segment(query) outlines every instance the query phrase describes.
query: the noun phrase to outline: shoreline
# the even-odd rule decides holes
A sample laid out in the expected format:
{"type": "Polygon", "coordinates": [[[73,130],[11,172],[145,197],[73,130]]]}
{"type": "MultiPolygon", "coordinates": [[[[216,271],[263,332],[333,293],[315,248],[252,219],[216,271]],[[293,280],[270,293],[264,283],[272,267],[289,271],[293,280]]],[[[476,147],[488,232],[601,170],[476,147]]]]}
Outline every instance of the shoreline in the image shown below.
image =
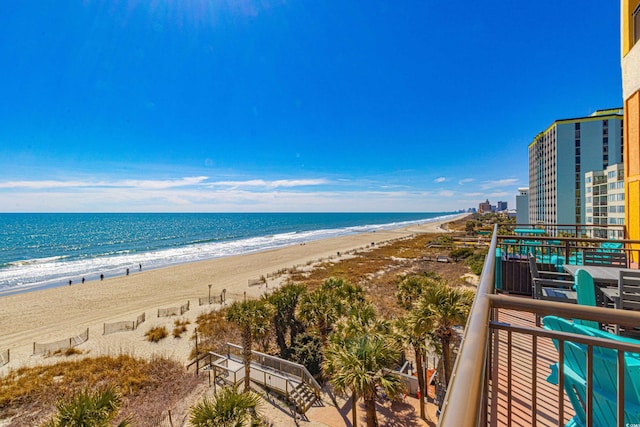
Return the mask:
{"type": "Polygon", "coordinates": [[[278,287],[282,277],[269,278],[268,285],[250,286],[250,282],[296,266],[307,266],[319,261],[355,250],[365,250],[372,243],[378,244],[416,234],[446,232],[441,226],[469,214],[462,214],[448,219],[395,229],[374,231],[319,240],[251,253],[175,265],[96,281],[0,296],[0,353],[10,349],[10,362],[0,368],[0,376],[17,367],[67,360],[67,358],[32,356],[33,343],[48,343],[76,336],[83,331],[89,329],[89,339],[76,348],[91,356],[106,354],[115,355],[125,353],[141,357],[165,356],[178,359],[182,363],[186,362],[191,346],[191,337],[198,314],[219,308],[220,304],[198,306],[198,298],[207,298],[209,293],[214,300],[225,288],[227,303],[247,296],[258,297],[268,288],[278,287]],[[164,325],[171,331],[175,319],[184,319],[191,322],[184,338],[168,338],[159,343],[150,343],[144,339],[144,332],[153,326],[164,325]],[[147,319],[137,330],[103,335],[103,323],[134,320],[143,312],[147,319]],[[157,317],[157,309],[178,306],[190,302],[190,310],[180,316],[157,317]]]}
{"type": "MultiPolygon", "coordinates": [[[[39,282],[13,284],[0,287],[0,297],[26,292],[30,292],[65,286],[75,286],[103,280],[137,274],[143,271],[148,271],[232,256],[245,255],[320,240],[351,236],[369,232],[383,232],[429,224],[434,222],[449,221],[453,218],[458,217],[462,214],[449,213],[444,215],[422,220],[383,224],[374,223],[360,226],[350,226],[343,228],[315,230],[306,230],[302,232],[285,232],[273,236],[286,236],[291,234],[304,237],[287,238],[288,242],[284,241],[274,244],[268,240],[257,245],[246,243],[258,239],[265,239],[265,236],[257,236],[225,241],[221,244],[237,247],[234,254],[225,253],[225,250],[215,250],[208,254],[206,248],[202,253],[200,248],[187,250],[183,255],[189,255],[183,259],[176,258],[176,253],[170,253],[177,248],[166,248],[137,253],[136,258],[124,263],[116,257],[110,261],[111,257],[102,257],[104,266],[96,270],[95,265],[87,266],[87,270],[80,270],[71,266],[69,271],[75,273],[62,275],[58,273],[52,274],[50,278],[42,277],[39,282]],[[354,230],[360,227],[366,230],[354,230]]],[[[32,264],[36,260],[16,261],[18,263],[32,264]]],[[[197,247],[188,243],[180,248],[185,249],[197,247]]],[[[55,256],[53,258],[64,259],[68,256],[55,256]]],[[[39,271],[46,271],[47,266],[43,264],[44,270],[39,271]]],[[[51,265],[51,269],[56,269],[56,265],[51,265]]],[[[71,257],[73,263],[79,262],[71,257]]]]}

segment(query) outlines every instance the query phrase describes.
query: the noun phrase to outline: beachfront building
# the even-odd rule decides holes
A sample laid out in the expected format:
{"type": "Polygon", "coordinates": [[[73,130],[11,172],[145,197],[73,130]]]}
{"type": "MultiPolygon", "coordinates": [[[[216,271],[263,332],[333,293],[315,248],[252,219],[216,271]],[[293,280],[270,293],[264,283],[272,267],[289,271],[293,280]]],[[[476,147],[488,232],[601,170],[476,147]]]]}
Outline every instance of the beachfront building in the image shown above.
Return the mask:
{"type": "Polygon", "coordinates": [[[622,87],[623,91],[625,128],[624,133],[625,187],[626,198],[626,219],[628,239],[640,240],[640,0],[621,0],[621,9],[622,87]]]}
{"type": "Polygon", "coordinates": [[[556,120],[545,130],[536,136],[528,148],[529,154],[529,223],[573,224],[586,222],[584,172],[605,169],[610,165],[623,162],[622,154],[623,109],[615,109],[599,110],[588,116],[584,117],[556,120]]]}
{"type": "Polygon", "coordinates": [[[492,212],[492,208],[490,203],[488,199],[484,202],[479,203],[479,205],[478,212],[482,214],[483,213],[492,212]]]}
{"type": "Polygon", "coordinates": [[[516,224],[529,224],[529,203],[528,188],[518,188],[518,195],[516,195],[516,224]]]}
{"type": "Polygon", "coordinates": [[[585,173],[585,212],[587,225],[593,225],[593,237],[613,239],[623,239],[625,218],[624,169],[623,164],[619,163],[611,166],[604,170],[592,171],[585,173]]]}

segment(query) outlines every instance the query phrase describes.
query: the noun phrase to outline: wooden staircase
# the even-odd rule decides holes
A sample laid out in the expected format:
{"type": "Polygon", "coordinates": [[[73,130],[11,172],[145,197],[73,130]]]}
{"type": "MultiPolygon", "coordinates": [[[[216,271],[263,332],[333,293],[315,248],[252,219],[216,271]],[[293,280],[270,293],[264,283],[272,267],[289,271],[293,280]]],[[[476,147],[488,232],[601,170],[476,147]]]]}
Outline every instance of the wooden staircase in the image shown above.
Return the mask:
{"type": "Polygon", "coordinates": [[[319,398],[318,394],[316,392],[312,387],[305,383],[301,381],[289,394],[289,400],[295,405],[297,412],[304,414],[319,398]]]}

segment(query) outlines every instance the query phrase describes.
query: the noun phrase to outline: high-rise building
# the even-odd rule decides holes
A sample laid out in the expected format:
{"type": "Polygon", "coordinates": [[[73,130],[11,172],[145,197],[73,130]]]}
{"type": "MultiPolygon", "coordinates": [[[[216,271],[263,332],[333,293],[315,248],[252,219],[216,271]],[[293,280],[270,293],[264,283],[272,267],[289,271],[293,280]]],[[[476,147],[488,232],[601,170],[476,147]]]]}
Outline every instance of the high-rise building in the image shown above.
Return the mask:
{"type": "Polygon", "coordinates": [[[624,118],[625,122],[624,133],[624,148],[626,208],[626,215],[627,237],[634,240],[640,240],[640,0],[621,0],[621,39],[622,57],[621,61],[622,71],[622,88],[624,103],[624,118]]]}
{"type": "Polygon", "coordinates": [[[491,205],[488,199],[484,202],[479,203],[478,213],[485,213],[490,212],[492,211],[491,206],[491,205]]]}
{"type": "Polygon", "coordinates": [[[516,197],[516,224],[529,224],[529,203],[528,188],[518,188],[519,193],[516,197]]]}
{"type": "Polygon", "coordinates": [[[508,209],[508,202],[504,201],[498,201],[496,205],[496,211],[500,212],[507,211],[508,209]]]}
{"type": "Polygon", "coordinates": [[[624,239],[625,196],[624,191],[624,165],[619,163],[608,167],[604,170],[592,171],[585,173],[585,212],[587,225],[593,225],[593,237],[613,239],[624,239]],[[608,227],[598,227],[598,225],[608,225],[608,227]]]}
{"type": "Polygon", "coordinates": [[[595,170],[602,170],[613,164],[622,163],[622,152],[623,110],[618,109],[599,110],[586,117],[557,120],[544,131],[537,135],[529,146],[529,222],[536,223],[572,224],[585,222],[585,195],[584,172],[595,170]]]}

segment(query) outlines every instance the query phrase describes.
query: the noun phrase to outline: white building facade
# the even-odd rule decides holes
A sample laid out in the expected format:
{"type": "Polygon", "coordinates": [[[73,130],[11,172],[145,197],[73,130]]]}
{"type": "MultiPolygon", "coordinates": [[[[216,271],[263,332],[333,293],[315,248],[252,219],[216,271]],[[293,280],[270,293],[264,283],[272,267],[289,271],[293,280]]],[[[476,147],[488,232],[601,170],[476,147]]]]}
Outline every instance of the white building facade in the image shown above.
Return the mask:
{"type": "Polygon", "coordinates": [[[621,239],[625,238],[624,234],[625,214],[624,169],[623,164],[614,164],[603,170],[592,171],[585,173],[585,203],[586,225],[593,225],[593,236],[610,239],[621,239]],[[608,225],[599,229],[598,225],[608,225]]]}

